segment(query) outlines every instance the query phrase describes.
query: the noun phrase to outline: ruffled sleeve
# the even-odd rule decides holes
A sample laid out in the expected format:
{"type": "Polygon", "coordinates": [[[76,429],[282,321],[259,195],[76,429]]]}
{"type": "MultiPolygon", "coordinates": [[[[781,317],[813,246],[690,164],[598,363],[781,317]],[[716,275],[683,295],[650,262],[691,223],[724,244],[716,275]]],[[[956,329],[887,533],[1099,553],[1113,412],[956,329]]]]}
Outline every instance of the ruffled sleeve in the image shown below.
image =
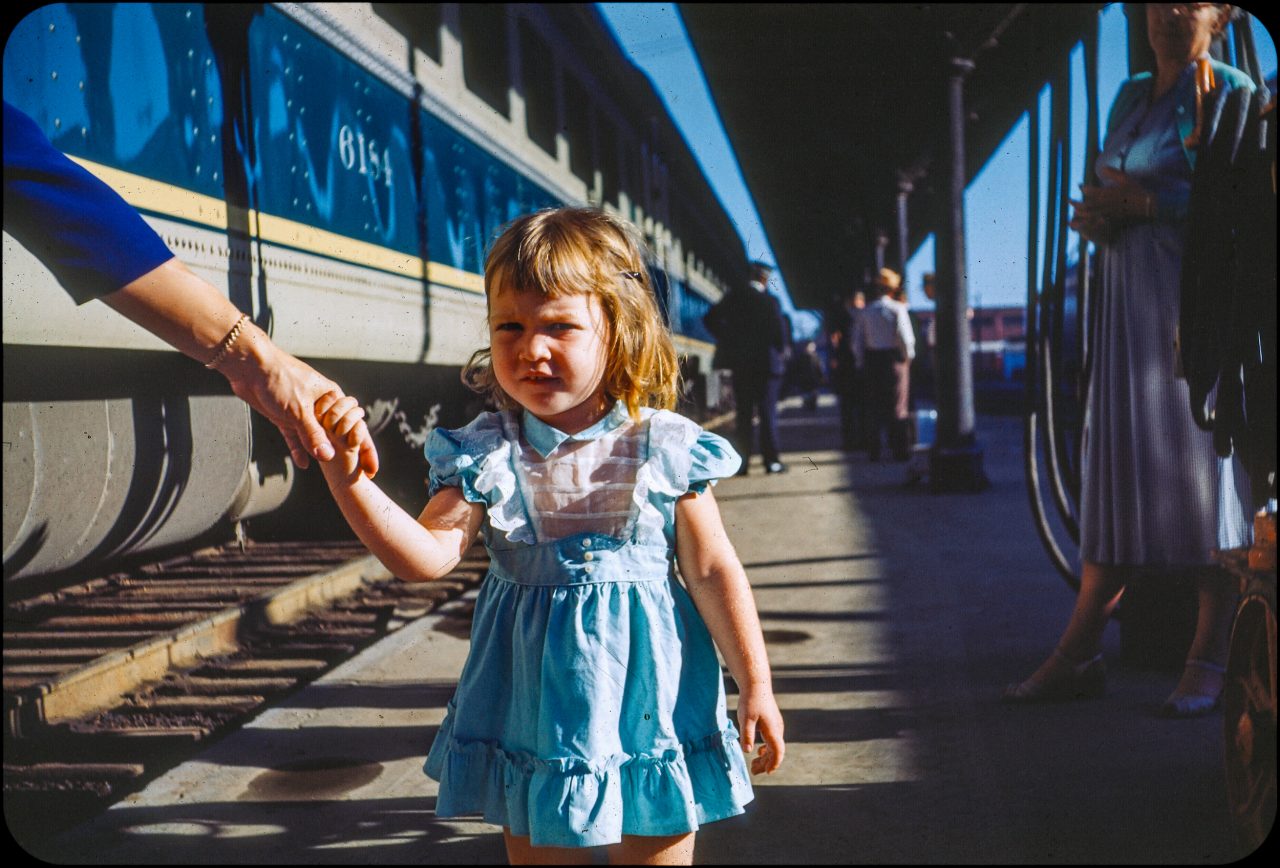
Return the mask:
{"type": "Polygon", "coordinates": [[[434,496],[442,487],[458,487],[467,501],[486,505],[489,527],[502,531],[511,542],[535,542],[534,534],[518,492],[518,483],[512,466],[514,421],[499,413],[484,413],[463,428],[452,430],[435,428],[425,444],[424,453],[431,466],[429,476],[429,495],[434,496]]]}
{"type": "Polygon", "coordinates": [[[689,472],[689,492],[704,493],[709,485],[736,473],[742,465],[741,457],[725,438],[704,430],[700,430],[698,437],[690,449],[692,460],[689,472]]]}
{"type": "Polygon", "coordinates": [[[482,472],[487,457],[504,444],[500,420],[495,413],[485,413],[462,428],[453,430],[437,428],[432,431],[424,447],[425,457],[430,466],[429,479],[429,496],[434,496],[443,487],[458,487],[468,501],[488,504],[485,494],[477,485],[477,478],[482,472]]]}
{"type": "Polygon", "coordinates": [[[741,465],[741,458],[725,438],[704,430],[691,420],[670,411],[658,411],[651,417],[650,460],[647,465],[652,471],[651,477],[647,480],[649,490],[677,497],[690,492],[704,493],[709,485],[722,478],[733,475],[741,465]]]}
{"type": "Polygon", "coordinates": [[[436,428],[431,433],[424,447],[424,454],[430,466],[429,475],[429,496],[433,497],[444,487],[459,487],[468,501],[482,501],[474,487],[476,464],[475,457],[467,452],[454,431],[436,428]]]}

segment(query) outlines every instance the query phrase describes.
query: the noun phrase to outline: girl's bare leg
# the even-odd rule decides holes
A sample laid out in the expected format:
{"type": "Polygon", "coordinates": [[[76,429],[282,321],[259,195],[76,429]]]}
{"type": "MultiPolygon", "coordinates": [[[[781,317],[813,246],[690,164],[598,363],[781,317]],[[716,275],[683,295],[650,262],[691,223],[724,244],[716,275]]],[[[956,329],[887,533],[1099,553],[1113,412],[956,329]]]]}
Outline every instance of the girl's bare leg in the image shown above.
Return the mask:
{"type": "Polygon", "coordinates": [[[609,863],[624,865],[692,865],[693,861],[695,834],[691,832],[683,835],[667,836],[638,836],[624,835],[622,841],[608,848],[609,863]]]}
{"type": "Polygon", "coordinates": [[[596,848],[587,847],[575,848],[570,847],[536,846],[531,845],[529,836],[514,836],[505,826],[503,832],[510,865],[592,865],[596,848]]]}

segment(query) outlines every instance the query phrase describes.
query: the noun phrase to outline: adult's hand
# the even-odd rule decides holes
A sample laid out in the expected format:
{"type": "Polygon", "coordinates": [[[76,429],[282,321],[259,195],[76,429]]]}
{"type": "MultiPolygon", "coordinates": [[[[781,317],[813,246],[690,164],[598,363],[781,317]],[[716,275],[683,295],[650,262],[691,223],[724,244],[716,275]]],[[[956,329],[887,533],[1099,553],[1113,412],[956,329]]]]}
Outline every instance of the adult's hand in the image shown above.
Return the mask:
{"type": "Polygon", "coordinates": [[[1097,242],[1103,242],[1109,240],[1111,233],[1111,228],[1107,221],[1097,217],[1086,216],[1086,212],[1082,211],[1082,203],[1072,200],[1068,200],[1071,205],[1077,209],[1069,222],[1069,227],[1088,241],[1097,242]]]}
{"type": "Polygon", "coordinates": [[[1155,200],[1153,194],[1123,172],[1104,167],[1100,171],[1104,178],[1110,182],[1107,186],[1081,185],[1082,201],[1069,200],[1076,211],[1069,225],[1090,240],[1106,239],[1118,226],[1131,222],[1155,219],[1155,200]]]}
{"type": "MultiPolygon", "coordinates": [[[[247,321],[225,354],[221,344],[241,317],[241,312],[213,286],[190,270],[175,257],[115,292],[101,297],[103,302],[202,364],[217,357],[216,369],[228,379],[235,394],[276,425],[284,437],[297,466],[306,469],[312,456],[323,462],[334,457],[332,447],[313,413],[317,399],[329,392],[344,395],[337,384],[276,345],[265,332],[247,321]]],[[[360,467],[372,478],[379,468],[376,450],[366,427],[360,447],[360,467]]]]}
{"type": "MultiPolygon", "coordinates": [[[[328,462],[334,457],[333,447],[315,415],[315,406],[318,399],[328,393],[344,396],[338,385],[302,361],[280,349],[255,327],[249,326],[236,343],[246,342],[247,354],[236,356],[218,365],[218,370],[227,377],[235,394],[277,426],[287,443],[294,461],[301,468],[309,467],[309,457],[328,462]]],[[[360,428],[359,467],[371,478],[376,475],[379,465],[376,449],[367,428],[363,424],[360,428]]]]}

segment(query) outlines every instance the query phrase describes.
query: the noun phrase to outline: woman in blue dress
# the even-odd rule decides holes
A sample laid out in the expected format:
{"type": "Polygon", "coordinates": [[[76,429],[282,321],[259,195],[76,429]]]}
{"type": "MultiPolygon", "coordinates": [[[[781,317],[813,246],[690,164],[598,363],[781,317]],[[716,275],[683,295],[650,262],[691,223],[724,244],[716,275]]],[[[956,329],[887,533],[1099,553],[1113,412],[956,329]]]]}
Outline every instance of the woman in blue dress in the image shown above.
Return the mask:
{"type": "Polygon", "coordinates": [[[1165,716],[1195,716],[1215,709],[1222,687],[1235,589],[1229,577],[1209,565],[1212,550],[1249,546],[1250,529],[1238,486],[1246,485],[1236,460],[1217,458],[1210,434],[1197,428],[1189,410],[1188,388],[1177,372],[1180,272],[1195,151],[1193,131],[1197,122],[1197,75],[1228,88],[1253,86],[1244,73],[1207,58],[1211,42],[1226,28],[1230,6],[1194,4],[1147,4],[1148,37],[1158,63],[1155,75],[1144,73],[1125,82],[1113,105],[1097,172],[1103,185],[1085,187],[1071,226],[1105,250],[1093,376],[1086,404],[1081,517],[1081,586],[1070,622],[1048,660],[1028,679],[1005,689],[1005,700],[1013,703],[1098,696],[1103,692],[1105,671],[1100,649],[1103,630],[1124,588],[1132,567],[1200,567],[1198,622],[1181,680],[1161,709],[1165,716]]]}
{"type": "Polygon", "coordinates": [[[442,817],[476,813],[503,828],[512,863],[589,863],[593,847],[607,846],[609,860],[629,864],[689,864],[699,825],[738,814],[753,796],[743,752],[763,740],[750,771],[773,772],[784,758],[783,727],[750,586],[723,527],[709,484],[736,471],[741,461],[726,441],[667,409],[676,400],[677,358],[654,301],[640,245],[626,225],[597,209],[564,208],[520,217],[496,241],[484,269],[491,345],[472,359],[467,379],[501,406],[455,431],[436,430],[426,445],[432,497],[417,521],[390,501],[359,469],[353,447],[360,439],[362,412],[352,398],[322,398],[315,408],[340,455],[322,467],[333,494],[358,535],[395,575],[410,582],[437,578],[452,569],[482,527],[492,564],[476,603],[468,661],[424,769],[441,784],[436,811],[442,817]],[[728,717],[717,646],[740,689],[736,728],[728,717]]]}

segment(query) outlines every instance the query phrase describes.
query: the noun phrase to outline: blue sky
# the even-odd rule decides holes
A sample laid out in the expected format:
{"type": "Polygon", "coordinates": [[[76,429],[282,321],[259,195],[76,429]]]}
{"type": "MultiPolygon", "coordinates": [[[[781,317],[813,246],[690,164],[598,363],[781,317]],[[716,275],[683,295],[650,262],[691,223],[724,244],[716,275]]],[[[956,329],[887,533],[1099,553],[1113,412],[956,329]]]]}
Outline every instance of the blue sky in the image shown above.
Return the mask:
{"type": "MultiPolygon", "coordinates": [[[[598,6],[621,44],[639,68],[650,77],[742,236],[748,257],[776,261],[703,77],[674,4],[660,3],[602,3],[598,6]]],[[[966,227],[970,302],[976,306],[1024,305],[1026,296],[1026,255],[1028,136],[1025,118],[1010,133],[966,193],[966,227]]],[[[1102,15],[1099,81],[1099,99],[1104,112],[1127,74],[1126,27],[1120,4],[1112,4],[1102,15]]],[[[908,262],[907,278],[912,306],[930,307],[920,288],[922,275],[935,267],[932,239],[928,240],[908,262]]],[[[1275,41],[1255,19],[1254,30],[1262,66],[1269,75],[1276,70],[1275,41]]],[[[1077,124],[1080,139],[1071,146],[1077,162],[1072,175],[1077,184],[1083,173],[1083,124],[1077,124]]],[[[1083,85],[1075,84],[1072,92],[1081,95],[1072,117],[1083,117],[1083,85]]],[[[1074,66],[1079,83],[1083,81],[1083,63],[1077,50],[1074,66]]],[[[1047,90],[1041,117],[1048,118],[1047,90]]],[[[1042,136],[1047,136],[1047,121],[1042,120],[1042,136]]]]}

